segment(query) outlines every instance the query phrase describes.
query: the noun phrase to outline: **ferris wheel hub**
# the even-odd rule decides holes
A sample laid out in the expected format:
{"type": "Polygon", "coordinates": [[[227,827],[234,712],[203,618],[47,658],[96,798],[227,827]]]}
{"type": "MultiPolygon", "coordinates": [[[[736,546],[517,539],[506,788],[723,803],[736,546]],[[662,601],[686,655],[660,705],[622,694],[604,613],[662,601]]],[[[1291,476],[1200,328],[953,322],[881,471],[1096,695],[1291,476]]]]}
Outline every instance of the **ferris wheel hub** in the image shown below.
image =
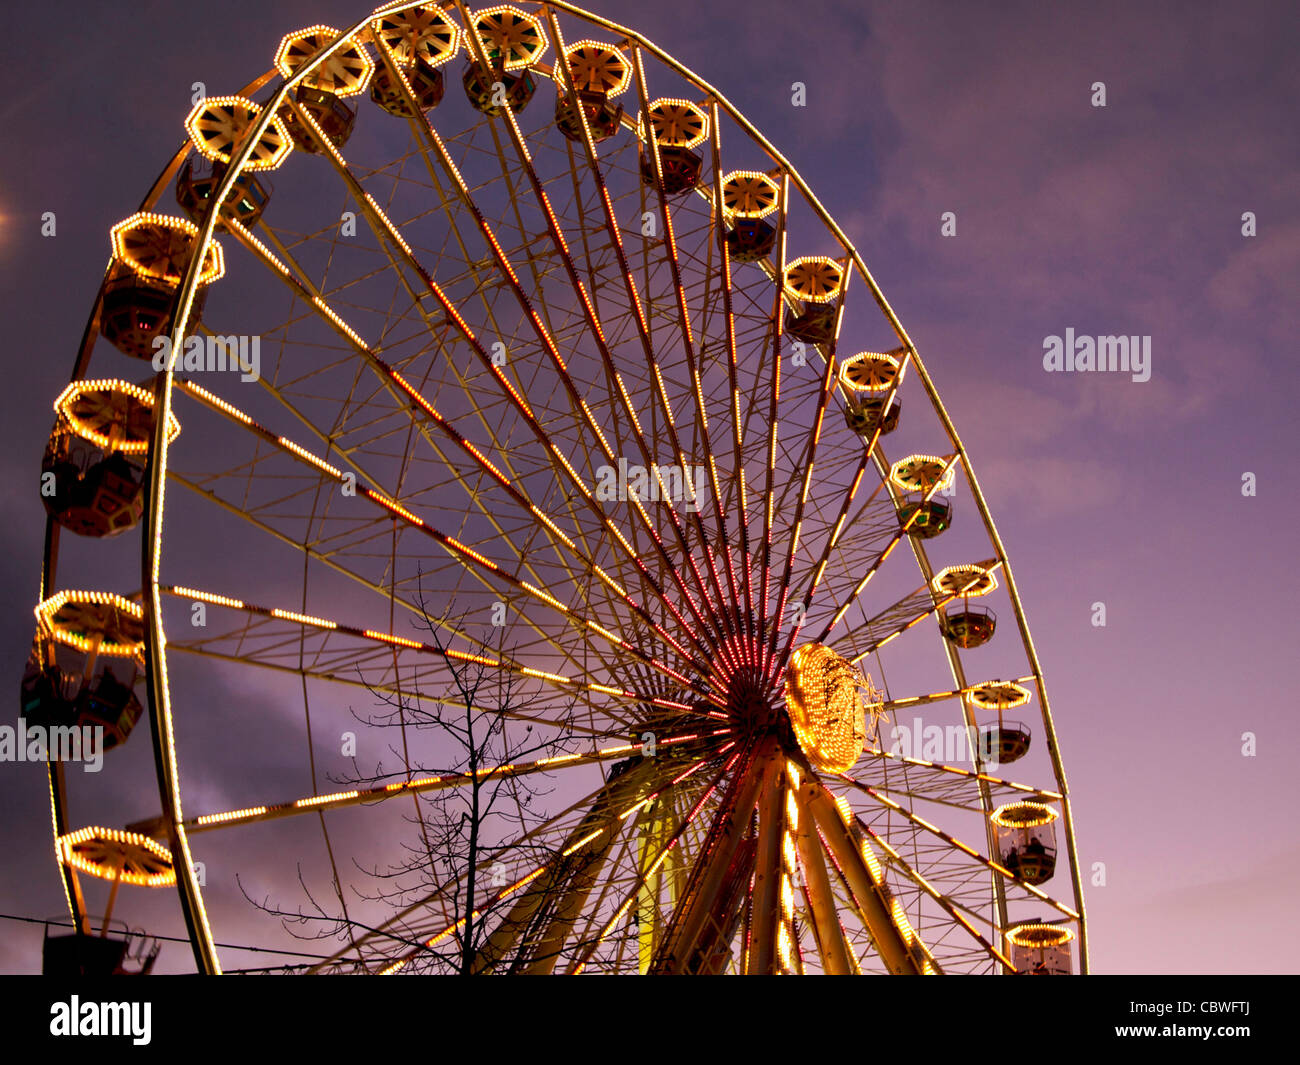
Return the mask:
{"type": "Polygon", "coordinates": [[[780,727],[785,718],[778,705],[773,702],[765,676],[760,669],[737,672],[729,678],[726,685],[726,701],[727,713],[737,727],[750,734],[770,732],[780,727]]]}
{"type": "Polygon", "coordinates": [[[827,646],[817,643],[801,646],[792,657],[786,679],[785,704],[798,744],[814,765],[831,772],[842,772],[852,767],[861,755],[865,745],[865,708],[857,687],[865,681],[849,662],[827,646]]]}

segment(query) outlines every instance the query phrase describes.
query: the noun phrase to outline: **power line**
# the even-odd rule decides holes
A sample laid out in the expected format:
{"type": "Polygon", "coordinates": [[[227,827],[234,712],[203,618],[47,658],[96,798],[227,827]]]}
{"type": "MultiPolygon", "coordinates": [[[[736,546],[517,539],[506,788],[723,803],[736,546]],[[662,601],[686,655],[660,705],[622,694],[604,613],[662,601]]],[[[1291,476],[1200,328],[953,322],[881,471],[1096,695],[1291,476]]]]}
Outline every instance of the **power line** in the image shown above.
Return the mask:
{"type": "MultiPolygon", "coordinates": [[[[217,943],[213,945],[221,948],[263,953],[273,953],[281,955],[303,957],[315,960],[329,960],[328,956],[310,953],[273,948],[259,947],[227,943],[217,943]]],[[[5,914],[0,914],[0,919],[4,919],[22,922],[62,928],[77,928],[70,922],[5,914]]],[[[141,933],[149,938],[164,942],[191,943],[190,938],[169,936],[151,933],[141,933]]]]}

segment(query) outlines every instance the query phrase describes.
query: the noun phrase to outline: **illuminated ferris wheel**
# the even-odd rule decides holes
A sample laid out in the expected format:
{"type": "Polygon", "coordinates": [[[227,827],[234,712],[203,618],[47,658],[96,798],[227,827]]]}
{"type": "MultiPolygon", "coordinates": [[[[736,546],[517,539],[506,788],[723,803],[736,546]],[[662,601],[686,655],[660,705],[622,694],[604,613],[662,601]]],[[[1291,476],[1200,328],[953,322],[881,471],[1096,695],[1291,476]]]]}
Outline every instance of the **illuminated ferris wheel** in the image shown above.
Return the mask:
{"type": "MultiPolygon", "coordinates": [[[[313,972],[430,972],[449,943],[479,971],[709,973],[1086,973],[1084,909],[1066,784],[1042,676],[1007,558],[961,441],[917,352],[856,251],[788,163],[718,92],[636,33],[564,3],[496,7],[394,2],[342,30],[317,25],[284,37],[270,71],[232,95],[196,98],[181,147],[134,212],[112,228],[110,261],[46,450],[41,491],[49,517],[35,641],[22,692],[27,725],[103,727],[106,772],[157,777],[158,809],[116,813],[66,761],[49,765],[54,836],[78,950],[127,890],[178,901],[200,970],[222,971],[222,929],[236,920],[224,869],[292,887],[308,861],[353,917],[364,910],[347,856],[366,846],[398,848],[430,799],[506,778],[539,784],[535,805],[481,837],[475,859],[392,906],[345,921],[313,972]],[[415,727],[416,705],[453,706],[464,669],[509,693],[502,702],[459,705],[537,753],[500,764],[452,763],[438,729],[415,727]],[[356,752],[383,751],[388,760],[363,782],[331,787],[323,737],[344,718],[356,752]],[[374,695],[398,709],[397,726],[342,712],[374,695]],[[275,744],[277,772],[242,773],[257,744],[275,744]]],[[[101,966],[128,972],[130,937],[113,936],[101,966]]]]}

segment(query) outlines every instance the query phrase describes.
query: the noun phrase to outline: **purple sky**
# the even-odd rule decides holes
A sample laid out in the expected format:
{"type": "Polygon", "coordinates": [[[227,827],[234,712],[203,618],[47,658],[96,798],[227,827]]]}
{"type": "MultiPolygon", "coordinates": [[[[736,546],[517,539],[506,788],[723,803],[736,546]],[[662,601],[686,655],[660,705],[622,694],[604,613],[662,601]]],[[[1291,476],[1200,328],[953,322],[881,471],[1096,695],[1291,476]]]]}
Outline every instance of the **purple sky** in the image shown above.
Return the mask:
{"type": "MultiPolygon", "coordinates": [[[[1292,903],[1300,870],[1294,775],[1300,726],[1284,692],[1300,629],[1292,606],[1297,483],[1285,433],[1296,425],[1300,158],[1294,111],[1300,95],[1300,20],[1292,3],[1191,4],[744,4],[591,0],[601,14],[638,30],[721,91],[787,156],[858,248],[916,344],[969,451],[1011,559],[1047,679],[1072,794],[1095,972],[1295,972],[1300,928],[1292,903]],[[1043,372],[1043,337],[1066,332],[1151,336],[1152,379],[1043,372]],[[957,237],[940,237],[940,215],[957,212],[957,237]],[[807,83],[808,107],[790,106],[793,81],[807,83]],[[1107,107],[1090,106],[1091,84],[1105,82],[1107,107]],[[1257,474],[1258,496],[1242,498],[1243,472],[1257,474]],[[1094,862],[1105,862],[1106,886],[1088,887],[1094,862]],[[1095,601],[1106,603],[1107,627],[1089,624],[1095,601]],[[1258,236],[1241,236],[1244,211],[1256,214],[1258,236]],[[1245,731],[1257,734],[1257,756],[1240,753],[1245,731]]],[[[0,252],[11,383],[3,392],[4,587],[9,591],[0,661],[15,690],[31,638],[43,526],[36,479],[52,400],[65,383],[107,253],[107,228],[132,210],[176,144],[194,80],[228,93],[265,69],[282,33],[313,23],[350,24],[364,9],[346,0],[271,3],[232,0],[220,10],[228,35],[211,33],[210,16],[185,3],[65,4],[58,35],[36,32],[37,9],[6,10],[7,38],[26,42],[6,63],[1,124],[0,252]],[[42,211],[57,212],[58,237],[39,236],[42,211]]],[[[62,910],[41,769],[1,764],[0,911],[46,917],[62,910]]],[[[40,931],[6,923],[0,938],[0,971],[36,971],[40,931]]]]}

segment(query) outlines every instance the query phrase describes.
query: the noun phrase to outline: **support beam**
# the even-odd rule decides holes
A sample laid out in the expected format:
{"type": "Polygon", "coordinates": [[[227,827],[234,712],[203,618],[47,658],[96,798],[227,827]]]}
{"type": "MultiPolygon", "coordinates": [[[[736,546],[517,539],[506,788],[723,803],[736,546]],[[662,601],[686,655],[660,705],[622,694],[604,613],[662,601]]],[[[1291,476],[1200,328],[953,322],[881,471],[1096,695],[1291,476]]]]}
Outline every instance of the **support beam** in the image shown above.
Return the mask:
{"type": "Polygon", "coordinates": [[[887,970],[893,975],[920,975],[926,971],[927,953],[913,931],[910,938],[896,923],[888,903],[884,885],[867,865],[861,848],[828,792],[816,781],[808,781],[800,788],[805,806],[810,810],[849,886],[857,909],[887,970]]]}
{"type": "Polygon", "coordinates": [[[749,829],[751,818],[758,796],[763,770],[767,764],[778,757],[774,741],[765,741],[748,760],[739,764],[702,848],[686,890],[675,911],[663,944],[650,970],[653,974],[684,973],[710,916],[715,912],[715,904],[742,841],[749,829]]]}
{"type": "Polygon", "coordinates": [[[849,959],[849,950],[840,925],[829,878],[822,852],[822,846],[812,813],[806,801],[807,793],[801,790],[796,792],[799,809],[799,822],[795,835],[796,846],[804,875],[817,944],[824,973],[831,975],[850,975],[854,972],[849,959]]]}

